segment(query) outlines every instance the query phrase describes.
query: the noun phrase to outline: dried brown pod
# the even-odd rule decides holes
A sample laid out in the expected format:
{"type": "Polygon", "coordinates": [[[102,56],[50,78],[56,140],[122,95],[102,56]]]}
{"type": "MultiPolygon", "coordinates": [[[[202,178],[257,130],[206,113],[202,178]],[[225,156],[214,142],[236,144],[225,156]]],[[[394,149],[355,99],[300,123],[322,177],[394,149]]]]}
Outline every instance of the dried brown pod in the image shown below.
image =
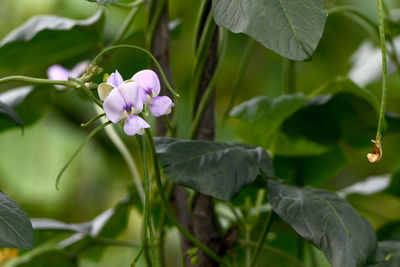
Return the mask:
{"type": "Polygon", "coordinates": [[[377,138],[377,140],[371,140],[375,145],[373,153],[368,153],[367,156],[368,160],[372,163],[378,162],[381,159],[382,155],[382,150],[380,138],[377,138]]]}

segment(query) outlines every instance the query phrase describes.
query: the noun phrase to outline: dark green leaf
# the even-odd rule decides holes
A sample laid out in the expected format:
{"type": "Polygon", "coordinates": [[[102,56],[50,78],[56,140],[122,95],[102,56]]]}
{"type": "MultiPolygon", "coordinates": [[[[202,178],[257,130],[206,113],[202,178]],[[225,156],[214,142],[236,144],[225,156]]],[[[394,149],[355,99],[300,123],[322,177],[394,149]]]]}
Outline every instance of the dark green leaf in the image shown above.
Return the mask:
{"type": "Polygon", "coordinates": [[[327,16],[324,11],[323,0],[236,0],[212,0],[212,8],[215,21],[218,25],[226,28],[235,33],[244,33],[252,37],[266,47],[274,51],[283,56],[293,60],[306,60],[311,58],[322,36],[327,16]]]}
{"type": "Polygon", "coordinates": [[[64,267],[77,267],[78,265],[77,260],[62,250],[54,248],[50,249],[45,249],[37,251],[33,250],[32,253],[27,254],[13,262],[7,266],[18,267],[47,267],[51,266],[64,267]]]}
{"type": "Polygon", "coordinates": [[[246,185],[251,183],[255,180],[261,169],[268,176],[273,176],[272,163],[268,154],[262,148],[236,143],[230,143],[203,141],[193,141],[169,138],[154,138],[155,143],[160,164],[165,172],[166,177],[181,185],[188,187],[204,194],[212,196],[220,199],[229,200],[246,185]]]}
{"type": "Polygon", "coordinates": [[[18,204],[14,201],[2,191],[0,189],[0,247],[20,248],[27,249],[33,249],[33,231],[31,223],[29,219],[22,209],[20,208],[18,204]]]}
{"type": "Polygon", "coordinates": [[[370,223],[357,213],[349,203],[335,194],[324,190],[283,185],[273,180],[268,180],[268,190],[269,200],[274,211],[285,221],[290,224],[297,233],[304,238],[312,242],[315,246],[323,251],[330,262],[335,267],[342,267],[363,266],[374,252],[376,245],[376,235],[370,223]]]}
{"type": "MultiPolygon", "coordinates": [[[[13,89],[0,94],[0,101],[5,101],[14,107],[16,112],[17,112],[24,123],[25,126],[31,125],[35,122],[46,112],[53,100],[54,89],[49,86],[37,86],[32,89],[32,87],[26,87],[13,89]]],[[[0,120],[0,131],[6,129],[16,126],[8,121],[0,120]]]]}
{"type": "Polygon", "coordinates": [[[271,147],[275,137],[275,134],[279,129],[284,120],[292,115],[304,105],[307,101],[306,97],[302,94],[287,95],[283,95],[273,99],[266,96],[257,97],[243,103],[236,107],[231,111],[230,115],[241,120],[241,122],[237,128],[239,136],[249,143],[262,146],[262,147],[267,148],[271,147]]]}
{"type": "Polygon", "coordinates": [[[325,152],[332,146],[343,140],[355,147],[371,145],[370,139],[375,136],[378,114],[378,102],[375,96],[365,89],[358,87],[346,78],[340,78],[323,86],[314,93],[314,97],[309,96],[309,101],[303,94],[284,95],[274,99],[266,97],[257,97],[243,103],[231,111],[231,115],[240,120],[236,130],[238,135],[248,143],[273,150],[275,154],[288,156],[317,155],[325,152]]]}
{"type": "Polygon", "coordinates": [[[20,73],[40,67],[47,67],[47,66],[92,50],[97,46],[102,37],[102,31],[104,19],[103,13],[100,11],[93,16],[85,20],[74,20],[66,18],[49,15],[39,16],[31,18],[22,25],[7,35],[0,43],[0,70],[20,73]]]}
{"type": "Polygon", "coordinates": [[[17,113],[9,106],[1,101],[0,102],[0,119],[3,117],[2,114],[10,119],[13,124],[20,126],[23,131],[24,128],[24,126],[23,122],[17,113]]]}
{"type": "Polygon", "coordinates": [[[378,263],[366,266],[369,267],[396,267],[400,266],[400,242],[398,241],[383,241],[378,243],[378,254],[377,258],[379,259],[378,263]]]}
{"type": "Polygon", "coordinates": [[[273,159],[276,176],[282,178],[291,178],[294,182],[298,179],[309,185],[316,185],[321,184],[333,176],[349,162],[349,159],[346,157],[338,146],[335,146],[326,152],[316,156],[302,156],[292,157],[275,155],[274,160],[273,159]]]}

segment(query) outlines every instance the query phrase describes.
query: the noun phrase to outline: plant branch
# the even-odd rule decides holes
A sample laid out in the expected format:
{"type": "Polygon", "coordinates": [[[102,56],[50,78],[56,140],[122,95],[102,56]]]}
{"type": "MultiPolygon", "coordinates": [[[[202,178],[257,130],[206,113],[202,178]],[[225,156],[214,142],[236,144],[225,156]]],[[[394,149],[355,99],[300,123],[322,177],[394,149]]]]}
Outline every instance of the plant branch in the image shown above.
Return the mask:
{"type": "Polygon", "coordinates": [[[101,59],[104,55],[105,54],[110,52],[113,50],[122,48],[126,48],[138,50],[143,52],[147,54],[152,60],[157,67],[161,74],[163,80],[170,91],[175,97],[179,97],[179,94],[173,89],[168,80],[165,74],[156,58],[147,50],[141,47],[133,45],[116,45],[105,49],[98,54],[94,59],[92,62],[92,64],[96,65],[101,59]]]}
{"type": "Polygon", "coordinates": [[[73,88],[77,88],[77,84],[76,83],[71,81],[57,80],[44,79],[25,76],[7,76],[9,77],[0,78],[0,85],[1,83],[18,82],[23,82],[33,84],[41,84],[56,85],[60,85],[73,88]]]}
{"type": "Polygon", "coordinates": [[[187,239],[214,260],[220,264],[226,266],[230,266],[226,261],[221,258],[214,252],[206,246],[200,242],[182,226],[175,216],[170,206],[169,207],[169,202],[164,193],[164,189],[161,181],[160,172],[158,164],[158,160],[153,139],[150,131],[146,128],[146,133],[151,149],[153,160],[153,164],[155,172],[156,183],[161,197],[163,206],[165,211],[167,215],[171,221],[187,239]]]}

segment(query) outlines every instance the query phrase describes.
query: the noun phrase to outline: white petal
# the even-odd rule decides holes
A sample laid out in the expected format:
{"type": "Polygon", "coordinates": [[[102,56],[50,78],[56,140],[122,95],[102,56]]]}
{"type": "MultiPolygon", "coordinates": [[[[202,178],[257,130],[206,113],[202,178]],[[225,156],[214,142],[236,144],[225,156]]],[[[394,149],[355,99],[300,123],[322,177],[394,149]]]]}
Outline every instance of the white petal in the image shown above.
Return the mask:
{"type": "Polygon", "coordinates": [[[116,88],[115,87],[105,99],[103,105],[104,110],[107,116],[113,123],[117,123],[123,118],[125,102],[118,89],[116,88]]]}
{"type": "Polygon", "coordinates": [[[115,87],[107,83],[101,83],[98,87],[98,93],[100,100],[104,101],[105,99],[115,87]]]}

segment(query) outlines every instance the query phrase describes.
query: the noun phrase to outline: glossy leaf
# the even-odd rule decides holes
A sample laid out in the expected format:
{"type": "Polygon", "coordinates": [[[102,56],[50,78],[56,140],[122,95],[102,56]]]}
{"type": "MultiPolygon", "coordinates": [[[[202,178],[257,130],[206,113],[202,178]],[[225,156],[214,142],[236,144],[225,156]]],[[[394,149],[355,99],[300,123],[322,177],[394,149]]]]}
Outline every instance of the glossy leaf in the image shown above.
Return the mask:
{"type": "Polygon", "coordinates": [[[226,28],[235,33],[244,33],[252,37],[266,47],[283,56],[293,60],[306,60],[311,58],[322,36],[327,16],[324,11],[323,0],[271,0],[267,1],[263,0],[212,0],[212,7],[214,18],[217,25],[226,28]]]}
{"type": "Polygon", "coordinates": [[[104,19],[103,13],[100,11],[93,16],[85,20],[76,20],[50,15],[37,16],[30,19],[10,33],[0,42],[0,70],[5,71],[22,73],[40,67],[46,67],[48,66],[92,50],[96,48],[102,36],[102,31],[104,19]]]}
{"type": "Polygon", "coordinates": [[[167,138],[155,138],[156,149],[160,164],[167,178],[171,179],[178,184],[188,187],[201,193],[215,197],[220,199],[229,200],[245,186],[253,182],[260,172],[260,168],[268,176],[273,176],[272,162],[268,154],[262,148],[236,143],[230,143],[203,141],[195,141],[167,138]]]}
{"type": "Polygon", "coordinates": [[[350,266],[363,266],[373,254],[376,246],[376,237],[373,229],[369,222],[359,215],[349,203],[335,194],[324,190],[283,185],[273,180],[268,180],[268,194],[270,203],[274,211],[285,221],[290,224],[297,233],[304,238],[310,241],[318,248],[323,251],[327,258],[334,267],[350,266]]]}
{"type": "Polygon", "coordinates": [[[27,249],[33,249],[33,231],[31,223],[28,217],[15,201],[13,200],[2,191],[0,189],[0,247],[20,248],[27,249]]]}

